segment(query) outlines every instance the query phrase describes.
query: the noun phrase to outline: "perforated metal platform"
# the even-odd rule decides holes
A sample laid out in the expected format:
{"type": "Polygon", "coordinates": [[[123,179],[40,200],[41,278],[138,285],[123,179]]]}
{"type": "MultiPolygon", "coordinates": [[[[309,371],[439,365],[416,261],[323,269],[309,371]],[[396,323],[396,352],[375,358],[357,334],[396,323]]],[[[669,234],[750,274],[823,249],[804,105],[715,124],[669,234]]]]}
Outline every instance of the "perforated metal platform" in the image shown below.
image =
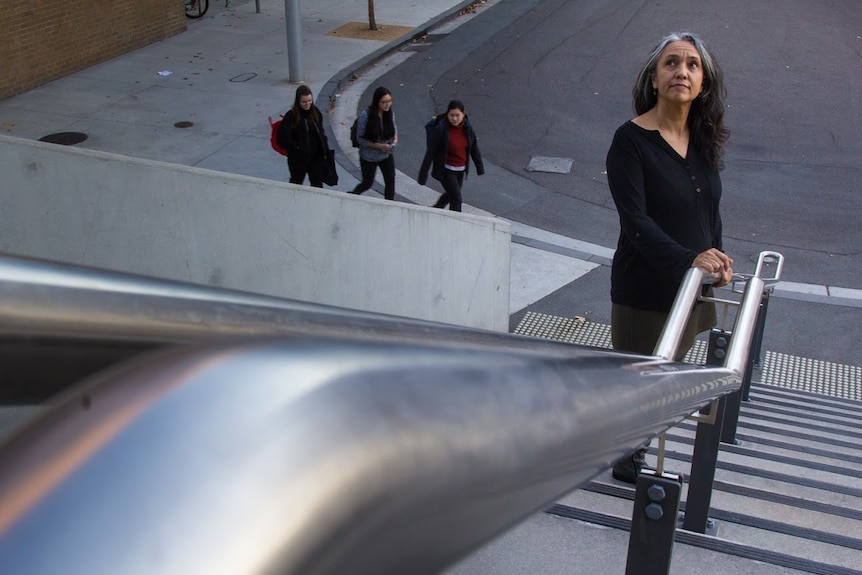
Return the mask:
{"type": "MultiPolygon", "coordinates": [[[[794,356],[777,352],[763,351],[758,383],[790,389],[815,393],[839,398],[862,401],[862,367],[794,356]]],[[[610,325],[590,322],[581,317],[569,318],[531,312],[527,312],[515,329],[514,333],[593,347],[611,348],[610,325]]],[[[706,342],[698,340],[684,359],[690,363],[702,364],[706,362],[707,346],[706,342]]]]}

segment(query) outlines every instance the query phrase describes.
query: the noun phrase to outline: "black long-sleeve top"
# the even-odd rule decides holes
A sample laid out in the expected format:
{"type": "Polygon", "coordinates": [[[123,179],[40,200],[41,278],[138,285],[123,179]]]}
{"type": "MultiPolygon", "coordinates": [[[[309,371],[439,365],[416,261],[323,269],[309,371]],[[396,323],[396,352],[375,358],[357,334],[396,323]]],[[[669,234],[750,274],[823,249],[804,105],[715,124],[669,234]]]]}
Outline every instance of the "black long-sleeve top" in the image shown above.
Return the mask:
{"type": "Polygon", "coordinates": [[[660,132],[643,129],[630,121],[617,130],[607,156],[606,164],[609,187],[618,211],[621,230],[612,266],[611,285],[611,302],[640,309],[665,312],[669,311],[683,276],[699,253],[710,248],[722,248],[722,227],[719,210],[722,188],[718,172],[710,166],[696,148],[690,144],[684,159],[661,137],[660,132]]]}

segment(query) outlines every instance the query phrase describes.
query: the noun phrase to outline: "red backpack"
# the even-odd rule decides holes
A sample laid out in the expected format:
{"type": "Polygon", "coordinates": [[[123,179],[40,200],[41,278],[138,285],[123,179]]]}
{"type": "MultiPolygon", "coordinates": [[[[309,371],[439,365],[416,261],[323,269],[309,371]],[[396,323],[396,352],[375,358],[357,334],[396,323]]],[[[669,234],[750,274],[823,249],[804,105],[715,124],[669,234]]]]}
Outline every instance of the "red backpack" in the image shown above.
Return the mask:
{"type": "Polygon", "coordinates": [[[279,145],[277,135],[282,122],[284,116],[282,115],[279,120],[273,121],[271,116],[269,117],[269,121],[271,128],[270,140],[271,146],[276,152],[284,156],[288,156],[288,150],[279,145]]]}

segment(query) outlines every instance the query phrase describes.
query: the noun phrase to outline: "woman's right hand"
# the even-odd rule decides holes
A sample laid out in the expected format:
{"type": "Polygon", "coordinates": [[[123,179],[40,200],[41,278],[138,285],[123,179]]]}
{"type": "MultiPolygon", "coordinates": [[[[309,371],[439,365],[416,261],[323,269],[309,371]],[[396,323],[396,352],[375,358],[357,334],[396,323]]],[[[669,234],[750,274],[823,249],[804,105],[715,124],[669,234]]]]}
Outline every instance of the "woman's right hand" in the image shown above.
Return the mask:
{"type": "Polygon", "coordinates": [[[714,287],[721,287],[728,284],[732,279],[733,273],[732,266],[733,260],[728,256],[716,248],[711,248],[698,254],[692,264],[692,267],[698,267],[702,269],[706,272],[717,276],[717,280],[713,284],[714,287]]]}

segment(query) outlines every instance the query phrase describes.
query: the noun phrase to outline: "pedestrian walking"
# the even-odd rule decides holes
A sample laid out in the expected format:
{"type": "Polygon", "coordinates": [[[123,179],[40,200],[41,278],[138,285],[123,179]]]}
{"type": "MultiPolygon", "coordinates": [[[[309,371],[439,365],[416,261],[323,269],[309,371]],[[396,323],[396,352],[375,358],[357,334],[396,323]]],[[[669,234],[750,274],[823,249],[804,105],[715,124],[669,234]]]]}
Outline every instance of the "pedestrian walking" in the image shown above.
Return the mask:
{"type": "Polygon", "coordinates": [[[456,100],[451,100],[445,113],[439,114],[426,124],[426,150],[417,181],[423,186],[427,181],[428,171],[430,166],[432,177],[440,182],[445,190],[433,207],[444,208],[448,203],[451,211],[461,212],[462,206],[462,187],[469,170],[469,161],[472,157],[478,175],[484,175],[484,166],[474,130],[466,114],[463,102],[456,100]]]}
{"type": "MultiPolygon", "coordinates": [[[[719,211],[723,147],[730,133],[723,123],[725,90],[721,69],[700,38],[690,32],[667,35],[651,53],[638,78],[633,91],[635,117],[616,130],[606,161],[609,186],[620,219],[620,234],[611,269],[612,339],[613,348],[651,356],[685,272],[693,266],[717,276],[714,286],[724,286],[732,280],[732,259],[722,252],[722,225],[719,211]]],[[[694,308],[676,356],[681,360],[693,343],[697,334],[716,325],[715,304],[700,301],[694,308]]],[[[644,463],[645,447],[614,465],[613,477],[633,484],[644,463]]]]}
{"type": "Polygon", "coordinates": [[[380,86],[374,90],[371,105],[360,113],[357,124],[357,140],[359,144],[359,154],[362,179],[350,193],[361,194],[372,186],[377,168],[379,167],[384,180],[384,197],[388,200],[395,200],[395,166],[393,151],[398,141],[398,132],[392,105],[392,94],[387,88],[380,86]]]}
{"type": "Polygon", "coordinates": [[[311,186],[322,189],[329,147],[322,123],[322,114],[314,103],[312,91],[307,85],[301,85],[296,89],[294,103],[283,119],[277,133],[278,144],[288,151],[287,162],[290,174],[290,183],[302,185],[307,175],[311,186]]]}

